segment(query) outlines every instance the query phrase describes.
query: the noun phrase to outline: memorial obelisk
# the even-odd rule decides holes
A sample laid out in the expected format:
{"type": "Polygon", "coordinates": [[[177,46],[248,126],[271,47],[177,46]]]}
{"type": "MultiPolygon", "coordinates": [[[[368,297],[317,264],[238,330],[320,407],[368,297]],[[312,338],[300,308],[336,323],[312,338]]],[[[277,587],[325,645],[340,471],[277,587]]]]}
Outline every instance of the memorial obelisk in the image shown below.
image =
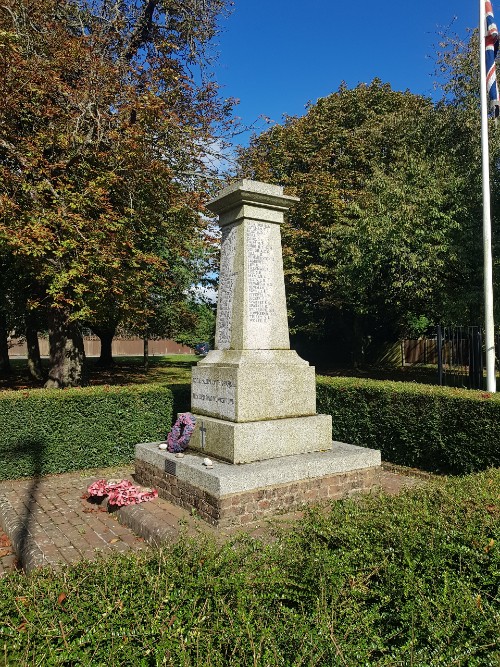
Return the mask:
{"type": "Polygon", "coordinates": [[[218,214],[222,235],[215,349],[193,368],[191,408],[198,425],[191,439],[190,448],[232,463],[245,463],[307,452],[331,449],[331,416],[316,414],[315,369],[290,349],[281,244],[280,226],[284,220],[284,214],[297,198],[284,195],[282,187],[249,180],[243,180],[224,189],[207,207],[218,214]]]}
{"type": "Polygon", "coordinates": [[[196,510],[200,517],[217,526],[242,525],[277,512],[300,507],[303,503],[338,498],[355,490],[367,490],[377,483],[380,461],[380,451],[332,441],[332,420],[330,415],[316,415],[316,388],[314,368],[290,349],[280,235],[284,214],[298,199],[283,194],[282,187],[243,179],[225,189],[207,206],[219,216],[222,236],[215,349],[192,369],[191,409],[196,419],[196,425],[185,454],[175,454],[161,449],[161,443],[141,443],[136,446],[136,479],[142,484],[156,487],[160,496],[189,510],[196,510]]]}

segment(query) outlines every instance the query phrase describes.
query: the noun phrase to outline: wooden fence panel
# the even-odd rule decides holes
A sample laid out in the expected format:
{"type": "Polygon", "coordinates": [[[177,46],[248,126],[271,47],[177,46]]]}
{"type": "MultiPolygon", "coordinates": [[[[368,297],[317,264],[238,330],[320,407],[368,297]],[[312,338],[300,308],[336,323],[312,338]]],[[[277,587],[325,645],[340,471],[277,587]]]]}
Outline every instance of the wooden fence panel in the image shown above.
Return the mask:
{"type": "MultiPolygon", "coordinates": [[[[173,340],[167,339],[160,339],[158,340],[149,340],[149,356],[158,356],[174,354],[193,354],[194,352],[190,347],[180,344],[173,340]]],[[[143,338],[134,337],[125,339],[121,338],[114,338],[112,345],[112,352],[113,356],[143,356],[143,338]]],[[[100,339],[94,336],[84,337],[84,344],[86,356],[91,357],[95,357],[100,355],[100,339]]],[[[9,356],[14,357],[27,356],[27,348],[26,343],[13,339],[9,348],[9,356]]],[[[40,337],[39,342],[41,356],[49,356],[49,348],[48,339],[40,337]]]]}
{"type": "Polygon", "coordinates": [[[434,339],[420,338],[422,339],[405,339],[403,344],[404,354],[404,365],[421,364],[437,364],[438,359],[437,350],[437,341],[434,339]]]}

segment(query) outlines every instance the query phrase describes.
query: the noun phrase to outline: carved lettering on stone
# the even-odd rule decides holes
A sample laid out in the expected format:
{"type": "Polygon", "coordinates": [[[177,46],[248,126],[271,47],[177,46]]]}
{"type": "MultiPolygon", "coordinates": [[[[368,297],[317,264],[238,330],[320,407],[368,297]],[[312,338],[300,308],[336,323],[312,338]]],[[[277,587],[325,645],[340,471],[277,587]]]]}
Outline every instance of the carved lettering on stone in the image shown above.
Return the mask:
{"type": "Polygon", "coordinates": [[[235,411],[236,389],[236,384],[233,380],[199,376],[193,375],[192,382],[192,407],[194,411],[199,410],[210,412],[210,414],[231,419],[234,418],[235,411]]]}
{"type": "Polygon", "coordinates": [[[236,272],[234,272],[234,262],[236,250],[236,229],[234,224],[222,228],[222,248],[220,272],[217,317],[217,345],[218,349],[229,349],[231,341],[232,325],[232,317],[236,272]]]}
{"type": "Polygon", "coordinates": [[[269,226],[254,222],[248,222],[246,226],[246,239],[248,290],[248,322],[253,323],[268,323],[271,319],[271,300],[273,260],[269,226]]]}

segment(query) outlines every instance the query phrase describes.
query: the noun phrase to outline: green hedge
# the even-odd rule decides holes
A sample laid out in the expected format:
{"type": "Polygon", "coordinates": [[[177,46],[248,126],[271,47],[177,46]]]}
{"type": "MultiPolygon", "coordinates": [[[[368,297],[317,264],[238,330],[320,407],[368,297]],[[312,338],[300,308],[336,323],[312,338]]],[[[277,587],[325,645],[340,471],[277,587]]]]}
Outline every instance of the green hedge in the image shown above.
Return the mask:
{"type": "Polygon", "coordinates": [[[75,389],[57,390],[0,391],[0,479],[11,479],[21,477],[65,472],[92,467],[116,465],[131,461],[134,455],[134,444],[143,441],[152,441],[165,438],[171,425],[173,409],[173,396],[169,388],[161,385],[136,385],[123,387],[101,386],[75,389]]]}
{"type": "MultiPolygon", "coordinates": [[[[116,465],[131,461],[136,442],[163,439],[171,426],[173,415],[190,409],[190,386],[186,384],[167,386],[156,384],[119,387],[94,387],[62,390],[0,391],[0,479],[65,472],[92,467],[116,465]]],[[[333,415],[333,439],[382,450],[382,459],[398,464],[434,471],[464,473],[500,465],[500,395],[408,383],[344,378],[320,378],[317,382],[318,412],[333,415]]]]}
{"type": "Polygon", "coordinates": [[[423,488],[395,496],[373,494],[334,503],[328,508],[311,509],[298,521],[268,528],[262,541],[255,534],[235,536],[224,544],[199,533],[152,550],[77,564],[58,572],[47,568],[33,571],[28,577],[16,572],[0,578],[0,665],[7,667],[34,665],[100,667],[160,665],[190,667],[293,667],[411,667],[491,667],[500,665],[500,529],[498,496],[500,469],[476,475],[430,482],[423,488]]]}
{"type": "Polygon", "coordinates": [[[333,415],[333,438],[337,440],[381,450],[383,460],[402,465],[449,473],[465,473],[500,465],[500,395],[482,392],[408,383],[346,378],[331,378],[319,377],[317,384],[317,412],[333,415]]]}

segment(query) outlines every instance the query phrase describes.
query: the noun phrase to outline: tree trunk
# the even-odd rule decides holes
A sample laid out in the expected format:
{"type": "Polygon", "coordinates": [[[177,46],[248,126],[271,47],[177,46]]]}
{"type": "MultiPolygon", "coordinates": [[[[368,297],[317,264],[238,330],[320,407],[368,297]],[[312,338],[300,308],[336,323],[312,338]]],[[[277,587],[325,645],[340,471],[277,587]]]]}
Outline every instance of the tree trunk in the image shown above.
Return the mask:
{"type": "Polygon", "coordinates": [[[81,386],[84,382],[85,353],[82,334],[79,325],[69,321],[66,313],[54,309],[49,315],[49,342],[50,350],[49,375],[44,387],[51,388],[59,388],[81,386]]]}
{"type": "Polygon", "coordinates": [[[8,351],[8,333],[6,323],[6,319],[4,313],[0,311],[0,374],[5,375],[10,375],[12,371],[11,369],[8,351]]]}
{"type": "Polygon", "coordinates": [[[146,334],[143,339],[143,348],[144,368],[146,372],[147,372],[149,368],[149,339],[147,334],[146,334]]]}
{"type": "Polygon", "coordinates": [[[25,333],[27,346],[28,366],[30,374],[33,379],[41,381],[45,379],[45,374],[42,367],[38,337],[38,332],[32,321],[32,318],[28,315],[26,315],[26,324],[25,333]]]}
{"type": "Polygon", "coordinates": [[[112,342],[116,332],[116,324],[108,327],[96,327],[92,326],[92,331],[100,338],[100,356],[97,364],[102,367],[109,367],[114,365],[114,362],[112,354],[112,342]]]}

